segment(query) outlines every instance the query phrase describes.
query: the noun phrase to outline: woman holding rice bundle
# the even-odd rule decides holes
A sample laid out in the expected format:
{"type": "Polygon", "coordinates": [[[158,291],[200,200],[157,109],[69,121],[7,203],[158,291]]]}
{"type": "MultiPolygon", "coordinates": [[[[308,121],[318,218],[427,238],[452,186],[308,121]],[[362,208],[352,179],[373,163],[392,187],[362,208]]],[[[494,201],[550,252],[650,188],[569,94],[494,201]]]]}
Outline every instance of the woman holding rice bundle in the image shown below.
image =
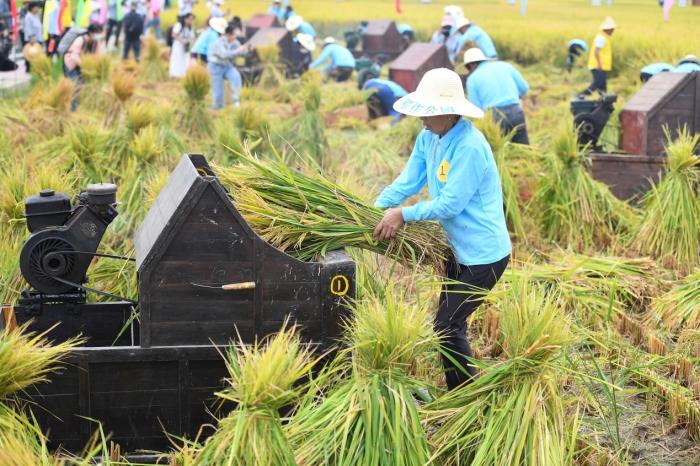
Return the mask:
{"type": "Polygon", "coordinates": [[[395,181],[383,190],[374,205],[387,210],[373,233],[381,240],[393,237],[405,222],[435,220],[441,222],[456,257],[447,264],[447,277],[451,282],[443,287],[434,326],[443,338],[442,345],[449,357],[442,355],[448,389],[453,389],[475,377],[476,369],[467,361],[473,354],[466,336],[466,320],[478,307],[484,299],[484,292],[493,288],[503,273],[509,261],[511,249],[503,208],[503,198],[499,175],[490,147],[482,133],[463,117],[482,118],[484,112],[466,99],[459,75],[449,69],[441,68],[428,71],[420,82],[416,91],[401,98],[394,105],[395,110],[406,115],[420,117],[425,127],[418,136],[412,153],[403,171],[395,181]],[[431,200],[400,208],[396,207],[421,190],[427,182],[431,200]]]}

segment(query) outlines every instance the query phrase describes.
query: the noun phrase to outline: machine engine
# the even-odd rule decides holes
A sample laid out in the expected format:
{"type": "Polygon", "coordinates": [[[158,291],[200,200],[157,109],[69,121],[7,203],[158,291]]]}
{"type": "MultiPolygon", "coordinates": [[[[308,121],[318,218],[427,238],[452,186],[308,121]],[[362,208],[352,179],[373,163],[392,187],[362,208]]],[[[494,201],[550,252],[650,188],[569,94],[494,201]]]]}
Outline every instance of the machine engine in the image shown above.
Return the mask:
{"type": "Polygon", "coordinates": [[[87,190],[78,194],[76,206],[72,206],[68,195],[47,189],[28,198],[25,203],[25,213],[28,229],[32,233],[23,245],[20,258],[21,273],[27,282],[42,296],[59,298],[55,295],[75,293],[80,291],[81,286],[86,280],[86,273],[107,227],[118,214],[116,208],[116,192],[117,188],[113,183],[89,184],[87,190]]]}
{"type": "Polygon", "coordinates": [[[574,117],[574,122],[577,132],[578,143],[581,147],[590,144],[593,149],[598,148],[598,140],[614,109],[614,104],[617,100],[617,96],[613,94],[607,94],[596,100],[578,99],[571,101],[570,106],[571,111],[574,117]]]}

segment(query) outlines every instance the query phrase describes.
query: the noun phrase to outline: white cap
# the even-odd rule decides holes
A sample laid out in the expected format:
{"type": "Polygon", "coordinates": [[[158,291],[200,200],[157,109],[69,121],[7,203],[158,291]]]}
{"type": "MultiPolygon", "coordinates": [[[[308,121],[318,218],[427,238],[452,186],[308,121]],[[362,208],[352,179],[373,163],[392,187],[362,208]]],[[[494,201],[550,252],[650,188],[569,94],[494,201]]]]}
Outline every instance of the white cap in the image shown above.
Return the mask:
{"type": "Polygon", "coordinates": [[[296,15],[291,17],[286,21],[285,25],[287,30],[292,31],[294,31],[298,29],[301,25],[303,21],[303,17],[298,15],[296,15]]]}
{"type": "Polygon", "coordinates": [[[333,37],[329,36],[325,38],[323,42],[324,45],[332,44],[336,43],[336,41],[333,37]]]}
{"type": "Polygon", "coordinates": [[[228,23],[226,19],[222,17],[217,17],[210,19],[209,24],[209,26],[214,30],[220,34],[224,34],[226,29],[228,25],[228,23]]]}
{"type": "Polygon", "coordinates": [[[315,51],[316,45],[314,39],[311,35],[302,33],[298,33],[296,38],[300,45],[310,52],[315,51]]]}
{"type": "Polygon", "coordinates": [[[457,29],[457,30],[463,27],[471,24],[470,20],[464,17],[460,17],[456,22],[455,29],[457,29]]]}
{"type": "Polygon", "coordinates": [[[474,47],[467,50],[464,54],[464,64],[467,64],[477,62],[486,61],[487,59],[483,53],[481,49],[474,47]]]}
{"type": "Polygon", "coordinates": [[[446,68],[438,68],[429,71],[423,76],[415,91],[401,98],[395,102],[393,108],[398,112],[406,115],[420,117],[455,114],[475,118],[480,118],[484,117],[484,112],[466,99],[462,82],[458,74],[446,68]]]}
{"type": "Polygon", "coordinates": [[[603,22],[600,26],[601,31],[602,30],[608,30],[617,28],[617,24],[616,23],[611,16],[607,16],[603,22]]]}
{"type": "Polygon", "coordinates": [[[684,57],[678,62],[678,66],[684,63],[693,63],[699,65],[700,65],[700,59],[696,56],[692,54],[689,54],[684,57]]]}

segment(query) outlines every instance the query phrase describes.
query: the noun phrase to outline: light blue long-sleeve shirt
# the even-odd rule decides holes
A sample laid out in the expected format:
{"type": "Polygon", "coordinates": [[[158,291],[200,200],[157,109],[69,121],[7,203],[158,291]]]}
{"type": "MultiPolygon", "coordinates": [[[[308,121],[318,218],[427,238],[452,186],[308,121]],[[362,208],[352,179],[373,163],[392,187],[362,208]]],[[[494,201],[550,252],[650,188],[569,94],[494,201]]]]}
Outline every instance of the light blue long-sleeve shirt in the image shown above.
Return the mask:
{"type": "Polygon", "coordinates": [[[275,5],[273,5],[268,8],[267,13],[268,14],[274,15],[277,17],[278,21],[282,22],[284,21],[285,13],[286,9],[285,8],[281,6],[279,7],[275,5]]]}
{"type": "Polygon", "coordinates": [[[440,222],[453,249],[457,262],[463,265],[477,265],[494,263],[511,253],[511,244],[504,215],[502,190],[498,170],[489,145],[481,132],[465,119],[461,120],[441,138],[435,134],[425,129],[419,133],[412,153],[403,171],[393,183],[383,190],[375,204],[379,209],[398,206],[411,196],[417,194],[427,182],[431,200],[402,208],[402,214],[406,222],[414,221],[435,220],[440,222]]]}
{"type": "Polygon", "coordinates": [[[640,73],[644,73],[653,76],[662,72],[668,71],[672,69],[673,65],[666,63],[655,63],[648,65],[644,66],[640,71],[640,73]]]}
{"type": "Polygon", "coordinates": [[[29,43],[33,41],[39,43],[43,43],[43,25],[41,20],[36,16],[31,13],[27,13],[25,17],[24,24],[24,30],[23,28],[25,42],[29,43]]]}
{"type": "Polygon", "coordinates": [[[338,44],[329,44],[324,47],[322,52],[319,56],[310,66],[311,69],[315,69],[327,61],[330,60],[329,64],[323,68],[324,72],[334,67],[355,67],[355,59],[351,52],[346,48],[338,44]]]}
{"type": "Polygon", "coordinates": [[[190,51],[192,53],[208,56],[209,50],[217,40],[219,38],[219,34],[211,28],[207,28],[196,40],[190,51]]]}
{"type": "Polygon", "coordinates": [[[473,42],[484,54],[488,58],[497,58],[497,52],[494,44],[490,37],[483,29],[473,23],[465,33],[459,36],[457,52],[468,42],[473,42]]]}
{"type": "Polygon", "coordinates": [[[305,21],[303,21],[300,25],[297,32],[307,34],[316,39],[317,35],[317,34],[315,30],[312,25],[305,21]]]}
{"type": "Polygon", "coordinates": [[[681,64],[670,70],[671,73],[683,73],[700,72],[700,65],[690,62],[685,63],[681,64]]]}
{"type": "Polygon", "coordinates": [[[502,61],[486,61],[480,63],[474,71],[467,77],[467,91],[469,100],[483,110],[491,108],[519,104],[520,98],[528,92],[529,86],[520,73],[511,65],[502,61]]]}

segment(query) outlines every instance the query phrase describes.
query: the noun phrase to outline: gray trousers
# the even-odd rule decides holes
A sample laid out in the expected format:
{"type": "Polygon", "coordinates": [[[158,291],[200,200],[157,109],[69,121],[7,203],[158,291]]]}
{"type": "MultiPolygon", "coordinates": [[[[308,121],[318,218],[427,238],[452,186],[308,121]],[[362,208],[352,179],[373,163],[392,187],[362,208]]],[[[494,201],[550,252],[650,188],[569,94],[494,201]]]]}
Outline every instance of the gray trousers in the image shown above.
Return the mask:
{"type": "Polygon", "coordinates": [[[524,113],[519,104],[516,104],[508,106],[500,107],[495,107],[493,112],[495,120],[498,122],[503,132],[507,134],[516,128],[516,131],[512,141],[520,144],[529,145],[529,140],[524,113]]]}

